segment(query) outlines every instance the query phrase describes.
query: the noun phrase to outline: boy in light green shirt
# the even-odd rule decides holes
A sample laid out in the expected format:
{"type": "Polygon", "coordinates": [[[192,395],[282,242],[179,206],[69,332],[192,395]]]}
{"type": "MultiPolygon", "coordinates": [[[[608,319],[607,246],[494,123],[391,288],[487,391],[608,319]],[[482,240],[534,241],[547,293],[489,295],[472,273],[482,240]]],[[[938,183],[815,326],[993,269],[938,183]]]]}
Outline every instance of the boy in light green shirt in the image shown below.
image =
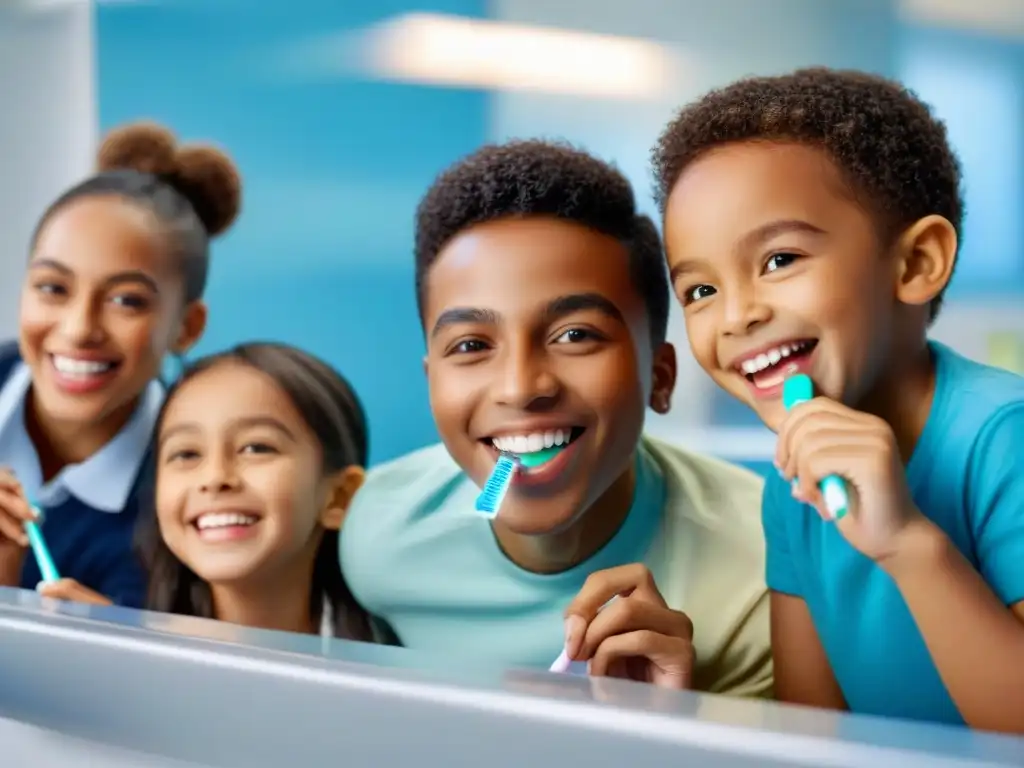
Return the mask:
{"type": "Polygon", "coordinates": [[[343,524],[342,567],[358,601],[390,625],[406,647],[488,658],[501,665],[547,668],[563,649],[593,675],[623,676],[664,686],[763,696],[772,687],[763,545],[759,515],[762,482],[751,472],[641,436],[646,407],[668,412],[676,375],[675,351],[665,340],[670,294],[660,242],[651,220],[636,213],[633,191],[621,173],[593,157],[565,146],[533,141],[483,148],[442,174],[418,207],[416,247],[417,288],[428,351],[425,359],[432,409],[443,442],[372,470],[343,524]],[[561,446],[542,466],[520,472],[493,522],[474,513],[474,500],[502,449],[521,454],[561,446]]]}

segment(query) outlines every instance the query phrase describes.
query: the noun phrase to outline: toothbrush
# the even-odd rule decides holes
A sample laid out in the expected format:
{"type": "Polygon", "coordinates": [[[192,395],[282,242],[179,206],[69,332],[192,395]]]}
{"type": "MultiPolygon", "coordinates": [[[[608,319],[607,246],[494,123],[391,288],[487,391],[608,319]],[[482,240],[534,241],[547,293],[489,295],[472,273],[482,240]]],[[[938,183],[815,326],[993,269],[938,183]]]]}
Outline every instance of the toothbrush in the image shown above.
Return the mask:
{"type": "MultiPolygon", "coordinates": [[[[578,674],[583,675],[587,674],[588,666],[588,662],[584,661],[576,661],[569,658],[567,648],[563,647],[562,651],[549,668],[549,672],[564,674],[578,674]]],[[[611,599],[598,609],[598,614],[619,597],[614,595],[611,599]]]]}
{"type": "Polygon", "coordinates": [[[60,581],[60,576],[40,530],[39,525],[43,519],[42,511],[37,505],[31,504],[32,509],[37,515],[37,521],[25,521],[23,526],[29,539],[29,543],[40,570],[44,583],[60,581]]]}
{"type": "MultiPolygon", "coordinates": [[[[833,520],[842,519],[849,510],[849,499],[845,482],[842,478],[831,474],[825,478],[818,484],[823,496],[826,508],[833,520]]],[[[791,410],[798,405],[814,398],[814,386],[810,377],[804,374],[797,374],[790,377],[785,381],[783,391],[783,402],[787,411],[791,410]]]]}
{"type": "Polygon", "coordinates": [[[475,507],[476,511],[489,518],[493,518],[497,515],[503,500],[511,484],[518,466],[518,459],[509,453],[502,453],[494,467],[482,491],[476,499],[475,507]]]}

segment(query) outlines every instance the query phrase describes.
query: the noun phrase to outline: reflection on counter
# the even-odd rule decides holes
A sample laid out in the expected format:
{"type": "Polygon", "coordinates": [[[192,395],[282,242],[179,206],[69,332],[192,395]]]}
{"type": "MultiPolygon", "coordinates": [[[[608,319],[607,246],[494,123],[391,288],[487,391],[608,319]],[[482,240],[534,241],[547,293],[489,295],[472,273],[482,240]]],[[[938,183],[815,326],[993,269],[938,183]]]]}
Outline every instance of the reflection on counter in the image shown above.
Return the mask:
{"type": "Polygon", "coordinates": [[[286,765],[346,767],[435,765],[458,768],[586,765],[590,768],[630,765],[759,766],[1024,766],[1024,740],[973,733],[964,729],[863,717],[669,690],[615,680],[467,668],[458,660],[444,660],[398,649],[334,640],[325,659],[316,638],[231,627],[214,628],[213,622],[115,609],[44,604],[34,594],[0,589],[0,718],[6,755],[20,754],[19,766],[60,756],[61,766],[96,765],[99,754],[111,756],[111,765],[179,765],[254,768],[286,765]]]}

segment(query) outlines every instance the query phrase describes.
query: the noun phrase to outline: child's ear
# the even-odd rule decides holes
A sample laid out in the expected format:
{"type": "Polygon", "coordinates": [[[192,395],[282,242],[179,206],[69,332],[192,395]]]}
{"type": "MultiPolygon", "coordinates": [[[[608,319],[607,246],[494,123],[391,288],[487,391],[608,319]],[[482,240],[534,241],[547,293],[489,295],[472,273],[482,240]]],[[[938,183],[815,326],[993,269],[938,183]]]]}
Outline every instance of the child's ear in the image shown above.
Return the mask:
{"type": "Polygon", "coordinates": [[[178,355],[184,354],[197,342],[204,332],[207,321],[207,308],[204,302],[197,300],[187,305],[184,311],[178,336],[171,345],[171,350],[178,355]]]}
{"type": "Polygon", "coordinates": [[[664,342],[656,349],[653,357],[652,386],[649,405],[656,413],[667,414],[671,407],[671,400],[677,377],[677,360],[675,348],[671,343],[664,342]]]}
{"type": "Polygon", "coordinates": [[[325,529],[332,530],[340,529],[352,500],[356,493],[365,481],[366,472],[362,467],[354,466],[349,466],[333,475],[328,482],[327,499],[320,516],[320,523],[325,529]]]}
{"type": "Polygon", "coordinates": [[[899,239],[898,250],[896,296],[901,303],[919,306],[929,304],[940,295],[950,281],[956,261],[958,242],[956,230],[946,218],[936,215],[930,215],[919,220],[909,227],[899,239]]]}

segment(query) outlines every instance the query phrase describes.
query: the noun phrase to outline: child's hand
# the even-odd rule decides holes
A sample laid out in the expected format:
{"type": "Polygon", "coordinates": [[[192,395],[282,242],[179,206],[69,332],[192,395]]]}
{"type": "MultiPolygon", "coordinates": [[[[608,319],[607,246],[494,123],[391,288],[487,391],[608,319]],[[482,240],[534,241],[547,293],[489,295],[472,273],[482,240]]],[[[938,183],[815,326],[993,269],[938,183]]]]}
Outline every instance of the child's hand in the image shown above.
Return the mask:
{"type": "Polygon", "coordinates": [[[793,408],[779,430],[775,461],[787,481],[799,478],[792,495],[800,501],[813,505],[822,516],[829,520],[829,514],[818,487],[819,482],[831,474],[845,479],[850,503],[848,514],[836,524],[846,539],[863,554],[879,563],[897,552],[900,536],[912,522],[923,520],[923,516],[914,504],[905,477],[905,468],[892,430],[884,420],[849,408],[827,398],[819,397],[793,408]]]}
{"type": "Polygon", "coordinates": [[[54,582],[41,582],[37,587],[37,591],[43,596],[67,601],[99,605],[112,605],[112,601],[72,579],[64,578],[54,582]]]}
{"type": "Polygon", "coordinates": [[[36,516],[29,505],[20,484],[12,473],[4,468],[0,468],[0,547],[10,547],[14,546],[22,549],[28,546],[28,539],[23,526],[26,521],[34,520],[36,516]]]}
{"type": "Polygon", "coordinates": [[[693,628],[690,620],[684,613],[668,608],[649,571],[641,563],[609,569],[592,574],[566,611],[566,651],[571,660],[588,661],[590,674],[598,677],[609,676],[651,683],[664,688],[686,689],[690,685],[694,656],[692,641],[693,628]],[[605,607],[614,598],[619,598],[605,607]]]}

